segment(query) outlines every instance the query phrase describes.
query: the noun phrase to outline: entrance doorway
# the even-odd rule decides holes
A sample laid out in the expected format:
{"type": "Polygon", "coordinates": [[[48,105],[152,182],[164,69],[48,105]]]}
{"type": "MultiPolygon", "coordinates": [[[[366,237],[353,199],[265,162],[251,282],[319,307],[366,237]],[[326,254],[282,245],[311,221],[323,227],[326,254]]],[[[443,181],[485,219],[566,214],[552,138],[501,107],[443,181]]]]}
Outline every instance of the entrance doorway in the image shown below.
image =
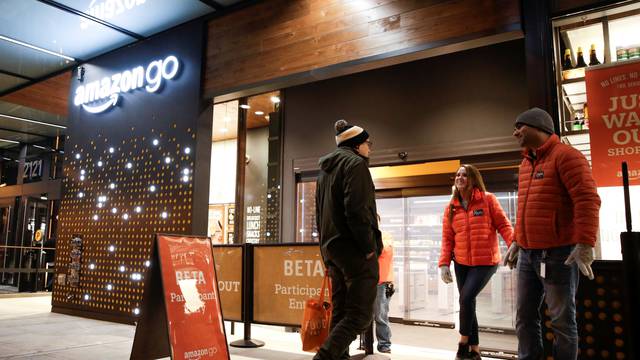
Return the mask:
{"type": "MultiPolygon", "coordinates": [[[[394,239],[394,262],[395,282],[398,289],[397,296],[392,297],[390,305],[390,316],[392,321],[439,327],[454,327],[458,321],[458,293],[455,283],[447,284],[441,281],[438,266],[442,235],[442,222],[444,211],[450,199],[450,194],[438,194],[419,196],[403,196],[377,199],[377,206],[381,219],[380,226],[381,230],[390,233],[394,239]]],[[[499,332],[512,332],[515,326],[515,274],[507,268],[499,267],[498,271],[477,298],[477,313],[479,326],[486,331],[499,332]]],[[[496,192],[495,194],[512,222],[515,220],[516,192],[496,192]]],[[[501,253],[506,252],[506,244],[499,235],[501,253]]]]}
{"type": "Polygon", "coordinates": [[[0,263],[2,267],[0,271],[0,284],[2,292],[30,292],[50,290],[52,283],[55,249],[55,240],[50,237],[49,226],[51,202],[46,199],[30,197],[21,197],[16,203],[23,206],[0,206],[0,263]]]}

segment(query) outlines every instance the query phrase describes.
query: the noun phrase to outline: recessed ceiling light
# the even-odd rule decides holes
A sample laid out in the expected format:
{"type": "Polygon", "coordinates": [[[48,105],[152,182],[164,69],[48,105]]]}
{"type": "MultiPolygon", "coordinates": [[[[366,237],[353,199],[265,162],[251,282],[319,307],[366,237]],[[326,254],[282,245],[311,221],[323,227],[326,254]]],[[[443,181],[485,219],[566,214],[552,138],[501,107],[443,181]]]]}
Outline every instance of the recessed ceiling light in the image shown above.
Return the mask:
{"type": "Polygon", "coordinates": [[[156,146],[159,144],[159,140],[157,139],[153,139],[152,143],[155,147],[156,146]]]}
{"type": "Polygon", "coordinates": [[[115,214],[116,212],[117,214],[117,207],[116,209],[115,207],[111,209],[111,212],[115,214]]]}
{"type": "Polygon", "coordinates": [[[241,106],[240,104],[240,108],[246,109],[250,109],[250,106],[245,104],[242,104],[241,106]]]}
{"type": "Polygon", "coordinates": [[[190,154],[191,150],[189,147],[186,147],[184,150],[185,154],[190,154]]]}
{"type": "Polygon", "coordinates": [[[108,149],[109,153],[114,153],[115,149],[112,147],[111,147],[108,149]]]}
{"type": "Polygon", "coordinates": [[[264,112],[262,111],[255,111],[255,114],[258,115],[264,115],[264,112]]]}
{"type": "Polygon", "coordinates": [[[273,96],[270,98],[271,102],[275,103],[279,103],[280,102],[280,98],[276,96],[273,96]]]}

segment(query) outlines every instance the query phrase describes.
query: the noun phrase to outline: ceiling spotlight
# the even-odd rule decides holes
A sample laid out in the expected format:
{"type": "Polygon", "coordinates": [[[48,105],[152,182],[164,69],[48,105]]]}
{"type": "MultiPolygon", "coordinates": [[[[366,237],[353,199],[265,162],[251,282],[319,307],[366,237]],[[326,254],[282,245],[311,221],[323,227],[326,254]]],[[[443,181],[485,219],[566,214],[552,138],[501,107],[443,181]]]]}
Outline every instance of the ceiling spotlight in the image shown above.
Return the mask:
{"type": "Polygon", "coordinates": [[[94,270],[96,267],[95,263],[90,263],[88,266],[89,269],[94,270]]]}
{"type": "Polygon", "coordinates": [[[157,139],[153,139],[152,143],[155,147],[156,146],[159,144],[159,140],[157,139]]]}
{"type": "Polygon", "coordinates": [[[103,162],[102,161],[98,161],[97,164],[98,167],[102,167],[103,166],[103,162]]]}
{"type": "Polygon", "coordinates": [[[151,263],[150,260],[146,260],[144,264],[146,267],[150,267],[151,263]]]}
{"type": "Polygon", "coordinates": [[[184,153],[186,154],[190,154],[191,150],[189,147],[187,147],[184,149],[184,153]]]}
{"type": "Polygon", "coordinates": [[[85,176],[84,175],[80,175],[79,179],[80,181],[84,181],[85,180],[85,176]]]}
{"type": "Polygon", "coordinates": [[[110,153],[114,153],[115,149],[113,147],[109,147],[108,152],[110,153]]]}
{"type": "Polygon", "coordinates": [[[135,281],[138,281],[142,279],[142,277],[140,273],[132,273],[131,275],[131,279],[135,281]]]}
{"type": "Polygon", "coordinates": [[[264,112],[262,111],[255,111],[255,115],[264,115],[264,112]]]}
{"type": "Polygon", "coordinates": [[[124,220],[128,220],[129,216],[127,213],[124,213],[122,216],[122,217],[124,220]]]}
{"type": "Polygon", "coordinates": [[[81,157],[81,156],[78,152],[76,155],[75,153],[75,158],[78,159],[82,158],[81,157]]]}
{"type": "Polygon", "coordinates": [[[191,171],[187,168],[184,168],[186,169],[182,169],[184,170],[182,171],[184,175],[188,175],[190,172],[191,171]]]}
{"type": "Polygon", "coordinates": [[[140,314],[140,310],[139,308],[135,308],[134,307],[133,312],[135,315],[139,315],[140,314]]]}
{"type": "Polygon", "coordinates": [[[124,265],[120,265],[119,267],[119,271],[121,272],[125,272],[126,271],[126,267],[124,265]]]}
{"type": "Polygon", "coordinates": [[[239,108],[245,109],[249,109],[250,107],[249,105],[243,104],[239,106],[241,107],[239,108]]]}
{"type": "Polygon", "coordinates": [[[156,190],[156,189],[155,185],[151,185],[149,188],[150,193],[151,192],[155,192],[156,190]]]}
{"type": "Polygon", "coordinates": [[[165,219],[168,217],[168,213],[166,212],[162,212],[161,215],[162,218],[165,219]]]}
{"type": "Polygon", "coordinates": [[[171,158],[169,157],[165,157],[165,158],[164,160],[166,164],[172,163],[171,162],[171,158]]]}
{"type": "Polygon", "coordinates": [[[103,195],[98,197],[98,202],[106,202],[107,199],[106,196],[103,195]]]}
{"type": "Polygon", "coordinates": [[[189,181],[189,177],[188,175],[184,175],[182,178],[183,183],[184,182],[188,182],[189,181]]]}
{"type": "Polygon", "coordinates": [[[97,221],[99,218],[100,217],[96,214],[94,214],[92,218],[93,218],[94,221],[97,221]]]}
{"type": "Polygon", "coordinates": [[[80,192],[77,194],[78,198],[83,198],[84,197],[84,193],[82,192],[80,192]]]}
{"type": "Polygon", "coordinates": [[[86,172],[83,168],[81,171],[80,169],[80,174],[83,175],[85,175],[86,172]]]}
{"type": "Polygon", "coordinates": [[[103,203],[101,202],[100,201],[97,205],[98,208],[102,208],[103,207],[103,203]]]}
{"type": "Polygon", "coordinates": [[[113,285],[111,284],[107,284],[106,286],[106,290],[111,291],[113,289],[113,285]]]}
{"type": "Polygon", "coordinates": [[[272,103],[278,103],[280,102],[280,98],[277,96],[272,96],[270,99],[272,103]]]}
{"type": "Polygon", "coordinates": [[[110,252],[114,252],[115,251],[115,247],[114,245],[110,245],[108,248],[109,253],[110,252]]]}
{"type": "Polygon", "coordinates": [[[117,213],[118,209],[117,211],[117,207],[116,209],[115,207],[111,209],[111,211],[113,214],[117,213]]]}
{"type": "Polygon", "coordinates": [[[115,183],[110,183],[109,186],[110,189],[115,189],[116,186],[115,183]]]}
{"type": "Polygon", "coordinates": [[[267,238],[268,237],[272,234],[268,231],[266,233],[267,238]]]}
{"type": "Polygon", "coordinates": [[[126,168],[129,169],[133,168],[132,167],[132,163],[130,162],[129,162],[126,164],[126,168]]]}
{"type": "Polygon", "coordinates": [[[136,206],[134,210],[136,213],[140,213],[142,210],[143,209],[139,206],[136,206]]]}
{"type": "Polygon", "coordinates": [[[87,301],[90,299],[90,295],[88,294],[84,294],[83,298],[86,302],[87,301]]]}

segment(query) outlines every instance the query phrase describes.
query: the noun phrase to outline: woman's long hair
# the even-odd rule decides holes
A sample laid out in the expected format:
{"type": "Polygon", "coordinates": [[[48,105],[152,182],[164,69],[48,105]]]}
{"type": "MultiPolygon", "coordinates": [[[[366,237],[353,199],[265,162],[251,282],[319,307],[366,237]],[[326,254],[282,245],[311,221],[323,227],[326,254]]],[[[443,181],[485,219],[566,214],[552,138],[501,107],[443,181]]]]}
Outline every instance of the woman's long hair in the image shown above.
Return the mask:
{"type": "MultiPolygon", "coordinates": [[[[486,192],[486,188],[481,175],[479,171],[475,166],[468,164],[464,164],[460,166],[465,168],[467,176],[467,181],[471,190],[477,188],[483,192],[486,192]]],[[[460,192],[454,184],[452,187],[452,200],[457,198],[462,203],[462,197],[460,192]]],[[[454,207],[451,201],[449,208],[449,222],[451,222],[453,217],[454,207]]]]}

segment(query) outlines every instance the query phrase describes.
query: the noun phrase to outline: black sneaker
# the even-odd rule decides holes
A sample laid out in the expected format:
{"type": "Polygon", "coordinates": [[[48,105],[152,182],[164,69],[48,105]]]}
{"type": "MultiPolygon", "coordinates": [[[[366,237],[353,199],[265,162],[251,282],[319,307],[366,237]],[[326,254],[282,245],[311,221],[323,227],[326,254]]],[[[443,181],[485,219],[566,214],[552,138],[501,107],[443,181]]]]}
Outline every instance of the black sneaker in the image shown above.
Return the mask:
{"type": "Polygon", "coordinates": [[[474,350],[472,350],[469,352],[469,356],[468,359],[477,360],[482,360],[482,359],[479,353],[474,350]]]}
{"type": "Polygon", "coordinates": [[[458,351],[457,351],[455,360],[466,360],[471,359],[470,356],[469,345],[460,343],[458,345],[458,351]]]}
{"type": "Polygon", "coordinates": [[[389,354],[391,353],[391,349],[388,347],[380,347],[379,349],[378,347],[378,352],[383,353],[389,354]]]}

